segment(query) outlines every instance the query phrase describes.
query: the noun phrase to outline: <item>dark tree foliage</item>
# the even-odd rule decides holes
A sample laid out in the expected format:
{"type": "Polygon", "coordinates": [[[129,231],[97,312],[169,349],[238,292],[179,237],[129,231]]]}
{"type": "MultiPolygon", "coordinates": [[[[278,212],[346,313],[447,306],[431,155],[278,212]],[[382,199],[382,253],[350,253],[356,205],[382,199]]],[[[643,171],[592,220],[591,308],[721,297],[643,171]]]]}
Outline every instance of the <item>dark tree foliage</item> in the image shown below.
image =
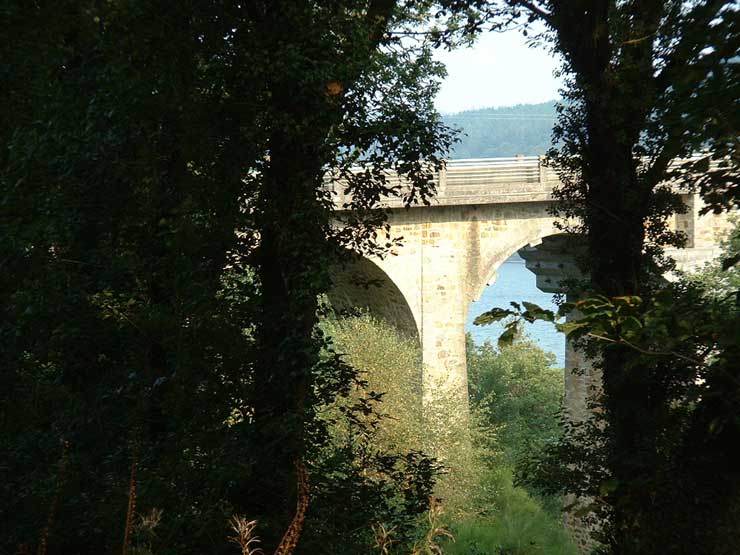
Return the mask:
{"type": "MultiPolygon", "coordinates": [[[[406,177],[411,183],[405,201],[425,200],[433,193],[432,170],[441,166],[441,156],[451,144],[451,135],[439,122],[432,105],[433,78],[441,70],[432,62],[428,44],[411,48],[389,30],[397,28],[400,34],[421,15],[415,3],[397,6],[394,2],[374,1],[359,13],[352,1],[315,6],[268,2],[251,10],[262,32],[257,38],[258,50],[272,61],[261,75],[269,101],[264,104],[266,123],[265,155],[255,177],[262,185],[251,209],[260,243],[254,253],[260,290],[255,322],[254,407],[253,414],[257,464],[263,473],[246,495],[267,522],[285,523],[293,511],[292,487],[294,466],[301,465],[308,446],[327,437],[314,411],[348,385],[346,367],[339,358],[321,362],[322,337],[316,329],[319,307],[317,297],[330,288],[330,267],[347,259],[346,247],[362,253],[382,254],[391,244],[378,239],[377,228],[383,215],[375,210],[382,195],[400,196],[401,191],[388,180],[387,169],[406,177]],[[336,215],[332,192],[322,185],[328,173],[353,197],[347,207],[355,212],[336,215]],[[298,74],[301,80],[299,88],[294,85],[298,74]],[[337,227],[337,218],[348,225],[337,227]]],[[[268,546],[280,538],[268,538],[268,546]]]]}
{"type": "MultiPolygon", "coordinates": [[[[738,67],[732,60],[740,43],[737,12],[722,2],[637,2],[589,4],[572,3],[554,4],[548,16],[555,33],[556,48],[564,54],[571,79],[555,137],[563,146],[552,155],[565,186],[559,191],[560,215],[579,218],[587,239],[588,261],[583,264],[592,291],[611,297],[638,295],[651,299],[661,287],[661,273],[667,269],[660,256],[661,245],[683,245],[683,238],[666,227],[669,215],[682,209],[675,192],[664,184],[672,178],[691,188],[705,188],[708,177],[716,177],[724,187],[728,170],[737,172],[737,159],[726,158],[725,143],[737,141],[738,67]],[[699,161],[677,170],[671,167],[672,160],[693,155],[706,147],[714,148],[699,161]],[[697,177],[714,157],[718,158],[721,171],[697,177]],[[587,22],[588,31],[574,25],[577,19],[587,22]],[[715,120],[725,121],[728,127],[713,125],[715,120]]],[[[706,425],[699,410],[685,420],[675,418],[675,403],[688,401],[675,392],[700,375],[688,376],[677,360],[651,360],[620,342],[598,343],[592,347],[603,375],[603,393],[600,402],[607,423],[601,444],[612,487],[607,489],[608,523],[600,539],[615,552],[634,553],[664,548],[680,553],[722,552],[718,541],[727,522],[738,519],[730,501],[740,495],[737,473],[723,471],[735,448],[718,434],[716,447],[695,445],[699,450],[715,452],[693,465],[677,465],[695,479],[690,490],[699,503],[677,503],[665,479],[682,459],[678,450],[665,447],[666,435],[679,442],[693,443],[685,428],[706,425]],[[680,519],[696,534],[675,542],[674,525],[680,519]],[[713,476],[702,484],[698,476],[713,476]]],[[[679,317],[692,302],[676,300],[675,313],[679,317]]],[[[702,397],[707,405],[714,399],[702,397]]]]}
{"type": "Polygon", "coordinates": [[[719,296],[697,284],[675,283],[655,293],[648,302],[638,297],[594,297],[561,307],[563,313],[577,308],[584,315],[578,322],[562,325],[572,339],[593,350],[597,344],[620,345],[633,352],[628,370],[644,373],[651,405],[640,408],[651,444],[640,444],[640,450],[630,453],[630,460],[641,469],[628,499],[622,499],[624,485],[611,470],[612,459],[623,455],[613,451],[611,414],[601,409],[600,398],[593,399],[593,418],[584,422],[564,421],[567,438],[544,455],[529,460],[520,470],[520,479],[548,493],[574,493],[589,501],[578,508],[578,515],[595,527],[595,537],[614,552],[624,546],[634,552],[734,554],[740,545],[737,526],[740,513],[738,502],[738,387],[735,375],[740,337],[740,311],[736,302],[737,291],[719,296]],[[617,545],[613,505],[618,499],[630,511],[635,528],[628,539],[617,545]]]}
{"type": "MultiPolygon", "coordinates": [[[[2,272],[3,442],[6,456],[3,551],[13,552],[18,543],[37,541],[54,496],[61,440],[69,442],[69,461],[48,543],[69,552],[99,552],[121,544],[132,457],[137,457],[140,508],[164,507],[168,524],[163,539],[173,550],[206,548],[213,530],[225,533],[226,489],[249,478],[239,468],[249,449],[224,423],[243,401],[248,359],[242,330],[250,324],[241,311],[231,315],[231,301],[219,293],[228,252],[243,249],[233,231],[239,224],[244,160],[256,157],[251,127],[255,107],[231,101],[238,89],[252,96],[250,81],[207,62],[227,55],[230,15],[185,4],[162,9],[149,3],[70,3],[5,5],[11,34],[3,43],[3,61],[11,78],[0,103],[4,107],[2,272]]],[[[232,63],[247,66],[254,60],[243,51],[235,54],[232,63]]]]}
{"type": "MultiPolygon", "coordinates": [[[[397,194],[380,168],[394,169],[411,180],[408,202],[432,194],[431,172],[451,143],[451,133],[439,123],[431,102],[440,68],[431,59],[427,44],[401,42],[406,28],[425,16],[426,5],[377,1],[304,4],[289,2],[90,2],[10,2],[0,9],[6,24],[0,32],[2,57],[0,181],[2,188],[0,359],[2,366],[0,441],[4,450],[1,552],[47,541],[52,552],[97,553],[120,549],[130,494],[129,474],[135,467],[137,512],[164,509],[155,550],[170,553],[229,552],[227,518],[235,512],[258,519],[267,550],[274,548],[295,513],[296,462],[313,474],[312,501],[327,514],[346,495],[367,505],[347,527],[367,527],[372,519],[407,521],[423,509],[435,472],[432,462],[420,455],[338,452],[327,458],[326,434],[313,414],[358,383],[355,373],[337,357],[318,357],[326,341],[316,330],[317,296],[329,287],[327,267],[355,251],[381,253],[383,214],[375,209],[382,194],[397,194]],[[323,185],[325,174],[343,177],[358,211],[335,214],[331,190],[323,185]]],[[[341,537],[343,521],[316,530],[341,537]]]]}

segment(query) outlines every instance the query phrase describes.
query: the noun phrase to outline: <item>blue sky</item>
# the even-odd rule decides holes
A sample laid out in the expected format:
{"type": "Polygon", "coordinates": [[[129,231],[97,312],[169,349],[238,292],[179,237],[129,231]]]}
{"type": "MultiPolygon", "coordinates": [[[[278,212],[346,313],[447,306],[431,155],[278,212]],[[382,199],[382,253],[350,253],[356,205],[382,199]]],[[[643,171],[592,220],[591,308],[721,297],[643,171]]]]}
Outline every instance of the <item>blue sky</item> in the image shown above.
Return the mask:
{"type": "Polygon", "coordinates": [[[525,39],[517,30],[503,33],[484,33],[473,47],[450,52],[439,50],[435,57],[447,65],[448,74],[436,99],[437,109],[443,113],[451,113],[474,108],[508,106],[523,103],[539,103],[557,98],[560,81],[553,76],[553,72],[558,66],[558,61],[543,48],[531,48],[526,45],[525,39]]]}

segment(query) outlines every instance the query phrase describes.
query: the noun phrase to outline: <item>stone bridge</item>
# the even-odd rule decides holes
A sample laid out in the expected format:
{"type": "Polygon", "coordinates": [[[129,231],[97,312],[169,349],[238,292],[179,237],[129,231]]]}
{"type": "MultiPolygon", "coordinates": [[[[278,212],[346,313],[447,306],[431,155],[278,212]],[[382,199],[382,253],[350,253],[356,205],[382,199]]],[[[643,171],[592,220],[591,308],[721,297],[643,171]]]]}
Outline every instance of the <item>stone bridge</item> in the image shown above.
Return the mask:
{"type": "MultiPolygon", "coordinates": [[[[329,297],[336,308],[364,307],[375,315],[392,323],[405,334],[418,339],[423,357],[423,387],[425,400],[433,399],[441,390],[458,397],[462,412],[467,405],[467,386],[465,321],[472,302],[477,300],[486,286],[495,282],[497,268],[514,253],[528,246],[536,245],[558,233],[548,209],[552,201],[551,191],[558,182],[557,176],[536,157],[507,158],[451,161],[436,177],[438,193],[431,206],[403,208],[400,201],[392,200],[387,203],[392,236],[403,238],[402,246],[383,259],[367,259],[334,273],[334,288],[329,297]],[[369,281],[381,285],[367,287],[369,281]]],[[[674,216],[673,226],[688,234],[688,248],[672,253],[684,269],[699,265],[717,254],[716,236],[727,224],[725,218],[710,215],[699,217],[700,201],[697,195],[685,194],[688,213],[674,216]]],[[[557,290],[559,272],[564,263],[551,253],[538,258],[525,248],[523,252],[530,268],[536,271],[538,287],[549,292],[557,290]]],[[[566,349],[566,388],[580,398],[583,393],[568,370],[579,363],[571,349],[566,349]]],[[[571,398],[566,405],[578,405],[580,400],[571,398]]],[[[339,193],[338,204],[345,200],[339,193]]]]}

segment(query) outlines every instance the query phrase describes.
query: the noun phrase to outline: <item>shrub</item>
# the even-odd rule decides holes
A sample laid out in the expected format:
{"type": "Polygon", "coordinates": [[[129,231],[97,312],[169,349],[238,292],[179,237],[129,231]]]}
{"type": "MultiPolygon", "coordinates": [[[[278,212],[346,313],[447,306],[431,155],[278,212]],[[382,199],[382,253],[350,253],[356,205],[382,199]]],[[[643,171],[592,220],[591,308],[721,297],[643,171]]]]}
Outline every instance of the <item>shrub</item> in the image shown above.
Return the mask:
{"type": "Polygon", "coordinates": [[[561,436],[557,415],[562,405],[564,387],[563,370],[552,367],[554,355],[545,352],[529,340],[517,340],[510,346],[497,350],[488,342],[478,346],[468,336],[468,368],[471,402],[481,413],[487,415],[490,424],[499,429],[499,446],[503,453],[505,463],[511,465],[524,458],[540,452],[543,446],[555,442],[561,436]]]}

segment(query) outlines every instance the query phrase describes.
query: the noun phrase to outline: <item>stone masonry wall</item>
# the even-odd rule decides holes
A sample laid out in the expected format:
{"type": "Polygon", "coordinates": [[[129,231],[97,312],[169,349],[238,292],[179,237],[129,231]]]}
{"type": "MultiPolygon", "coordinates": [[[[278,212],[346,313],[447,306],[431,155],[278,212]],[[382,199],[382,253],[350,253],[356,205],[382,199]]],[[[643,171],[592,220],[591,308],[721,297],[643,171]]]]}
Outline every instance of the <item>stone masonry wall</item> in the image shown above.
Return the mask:
{"type": "Polygon", "coordinates": [[[494,281],[496,268],[519,248],[528,243],[537,243],[542,236],[553,232],[552,218],[547,212],[548,202],[459,206],[438,206],[392,211],[390,218],[392,235],[403,238],[403,246],[386,258],[376,262],[403,293],[418,326],[424,361],[424,396],[429,401],[442,392],[448,396],[452,394],[458,398],[461,411],[467,411],[467,375],[465,351],[465,324],[471,302],[477,299],[487,283],[494,281]]]}

